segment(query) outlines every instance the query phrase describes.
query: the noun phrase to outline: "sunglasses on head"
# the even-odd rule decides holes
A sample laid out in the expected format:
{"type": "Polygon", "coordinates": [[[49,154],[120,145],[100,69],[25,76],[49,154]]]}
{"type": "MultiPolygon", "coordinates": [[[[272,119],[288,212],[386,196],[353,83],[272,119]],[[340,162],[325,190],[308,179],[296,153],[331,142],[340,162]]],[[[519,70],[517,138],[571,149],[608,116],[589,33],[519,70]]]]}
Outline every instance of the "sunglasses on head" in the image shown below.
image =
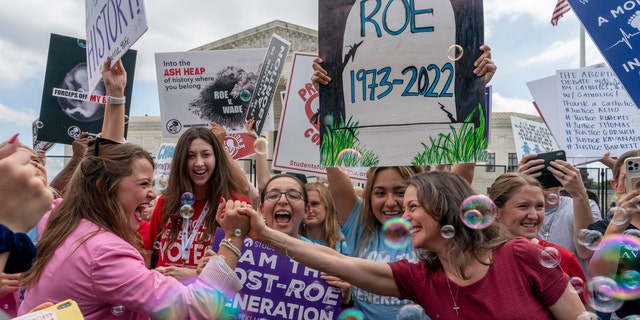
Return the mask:
{"type": "Polygon", "coordinates": [[[119,144],[121,143],[112,140],[99,137],[96,137],[95,140],[94,150],[93,155],[97,157],[98,155],[99,157],[99,148],[100,144],[111,145],[119,144]]]}

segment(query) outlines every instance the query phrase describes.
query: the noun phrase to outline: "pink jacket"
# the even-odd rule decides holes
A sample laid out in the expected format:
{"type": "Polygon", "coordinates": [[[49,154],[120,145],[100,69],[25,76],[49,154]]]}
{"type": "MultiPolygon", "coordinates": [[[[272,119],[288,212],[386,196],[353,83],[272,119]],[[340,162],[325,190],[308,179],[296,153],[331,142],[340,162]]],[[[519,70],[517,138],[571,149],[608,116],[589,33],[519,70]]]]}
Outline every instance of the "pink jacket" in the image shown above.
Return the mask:
{"type": "Polygon", "coordinates": [[[175,279],[146,268],[142,257],[136,249],[117,236],[103,229],[88,220],[82,220],[78,227],[66,239],[48,262],[36,286],[26,291],[25,298],[18,311],[19,316],[44,302],[56,303],[70,298],[77,301],[86,320],[123,319],[211,319],[220,314],[226,298],[230,298],[241,289],[241,283],[234,271],[229,268],[221,257],[213,256],[195,283],[185,286],[175,279]],[[118,314],[120,308],[124,313],[118,314]]]}

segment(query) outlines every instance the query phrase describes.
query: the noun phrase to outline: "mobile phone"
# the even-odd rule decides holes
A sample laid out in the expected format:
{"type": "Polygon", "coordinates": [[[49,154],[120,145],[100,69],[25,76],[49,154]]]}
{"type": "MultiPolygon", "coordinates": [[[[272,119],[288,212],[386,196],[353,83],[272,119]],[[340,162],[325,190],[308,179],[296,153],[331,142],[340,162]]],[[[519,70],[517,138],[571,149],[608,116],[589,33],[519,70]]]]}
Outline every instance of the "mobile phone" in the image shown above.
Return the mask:
{"type": "Polygon", "coordinates": [[[640,157],[633,157],[626,159],[624,164],[625,168],[625,174],[626,192],[629,193],[635,189],[640,190],[640,157]]]}
{"type": "Polygon", "coordinates": [[[78,320],[85,320],[76,302],[72,299],[68,299],[52,306],[20,316],[12,319],[15,320],[30,320],[53,319],[78,320]]]}
{"type": "Polygon", "coordinates": [[[553,174],[548,169],[551,161],[557,160],[561,160],[566,161],[566,154],[564,150],[558,150],[544,153],[540,153],[529,161],[539,159],[544,159],[544,168],[540,170],[542,174],[536,178],[541,184],[543,188],[550,188],[560,186],[562,186],[561,182],[557,180],[553,174]]]}

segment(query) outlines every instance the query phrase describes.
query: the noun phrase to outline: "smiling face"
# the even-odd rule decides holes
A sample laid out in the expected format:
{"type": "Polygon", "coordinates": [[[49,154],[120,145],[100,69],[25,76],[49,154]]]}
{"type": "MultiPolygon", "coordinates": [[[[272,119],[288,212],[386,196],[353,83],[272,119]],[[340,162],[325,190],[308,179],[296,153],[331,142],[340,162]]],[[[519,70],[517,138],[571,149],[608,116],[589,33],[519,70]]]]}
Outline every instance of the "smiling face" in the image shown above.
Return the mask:
{"type": "Polygon", "coordinates": [[[400,217],[402,213],[403,198],[405,194],[404,179],[397,170],[387,169],[378,172],[374,181],[370,201],[372,210],[377,220],[383,225],[388,220],[394,217],[400,217]]]}
{"type": "Polygon", "coordinates": [[[528,185],[523,185],[514,191],[510,197],[505,203],[502,208],[498,208],[498,212],[497,217],[507,228],[514,236],[521,236],[531,240],[536,237],[542,225],[545,213],[545,200],[543,192],[539,187],[528,185]]]}
{"type": "MultiPolygon", "coordinates": [[[[260,206],[260,210],[265,218],[267,225],[274,229],[294,237],[299,237],[299,228],[301,223],[308,208],[305,204],[304,199],[294,200],[289,200],[285,194],[281,194],[275,202],[265,198],[263,202],[260,206]]],[[[293,178],[287,177],[280,177],[271,181],[265,188],[264,193],[272,191],[281,192],[294,191],[303,192],[302,187],[299,182],[293,178]]]]}
{"type": "Polygon", "coordinates": [[[303,221],[306,224],[308,228],[321,228],[325,219],[326,215],[326,208],[325,204],[321,201],[320,193],[316,190],[309,190],[308,193],[309,202],[310,210],[305,213],[303,221]]]}
{"type": "Polygon", "coordinates": [[[123,178],[117,185],[115,191],[116,196],[126,215],[129,217],[130,225],[133,231],[137,230],[140,222],[142,213],[157,196],[153,187],[153,166],[147,159],[139,158],[133,161],[131,174],[123,178]]]}
{"type": "Polygon", "coordinates": [[[402,217],[410,222],[411,227],[410,231],[412,239],[412,244],[414,248],[420,248],[429,250],[438,253],[444,238],[440,234],[440,226],[438,221],[434,219],[420,203],[418,199],[417,190],[415,186],[411,185],[406,188],[404,196],[404,212],[402,217]]]}
{"type": "Polygon", "coordinates": [[[194,189],[194,193],[197,199],[201,199],[206,197],[207,187],[207,183],[212,176],[215,169],[216,161],[213,150],[213,147],[202,138],[196,138],[191,143],[189,148],[187,165],[188,167],[189,176],[192,181],[194,189]]]}

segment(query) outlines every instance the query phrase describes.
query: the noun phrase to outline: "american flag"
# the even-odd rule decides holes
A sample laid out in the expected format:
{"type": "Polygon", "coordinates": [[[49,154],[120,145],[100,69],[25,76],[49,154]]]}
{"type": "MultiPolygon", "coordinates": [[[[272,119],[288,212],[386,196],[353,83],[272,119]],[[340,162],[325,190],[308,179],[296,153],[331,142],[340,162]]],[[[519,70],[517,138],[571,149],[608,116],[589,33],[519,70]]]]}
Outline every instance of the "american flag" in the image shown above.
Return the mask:
{"type": "Polygon", "coordinates": [[[567,0],[558,0],[558,1],[554,9],[554,11],[551,20],[551,25],[556,26],[559,20],[565,13],[569,12],[571,8],[567,0]]]}

